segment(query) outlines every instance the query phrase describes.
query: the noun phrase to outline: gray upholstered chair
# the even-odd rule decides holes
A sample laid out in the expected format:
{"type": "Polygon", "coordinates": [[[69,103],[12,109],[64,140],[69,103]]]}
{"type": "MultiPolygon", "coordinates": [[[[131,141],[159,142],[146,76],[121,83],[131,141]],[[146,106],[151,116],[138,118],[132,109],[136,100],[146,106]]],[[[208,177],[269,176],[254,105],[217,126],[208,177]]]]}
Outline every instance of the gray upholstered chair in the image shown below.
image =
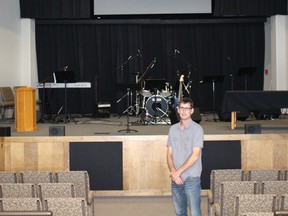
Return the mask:
{"type": "Polygon", "coordinates": [[[55,175],[55,181],[58,183],[73,183],[75,187],[75,196],[78,197],[84,198],[87,202],[89,202],[89,198],[90,184],[89,176],[87,171],[65,171],[61,172],[56,172],[55,175]]]}
{"type": "Polygon", "coordinates": [[[210,176],[210,190],[208,193],[208,215],[214,215],[215,213],[213,208],[213,204],[215,203],[219,203],[219,194],[221,182],[226,181],[241,181],[245,180],[245,175],[244,170],[240,169],[224,169],[220,170],[212,170],[210,176]]]}
{"type": "Polygon", "coordinates": [[[0,183],[17,183],[17,176],[16,172],[8,172],[2,171],[4,172],[0,172],[0,183]]]}
{"type": "Polygon", "coordinates": [[[0,210],[3,211],[39,211],[43,209],[42,206],[41,202],[39,198],[1,198],[0,201],[0,210]]]}
{"type": "Polygon", "coordinates": [[[266,169],[262,170],[250,170],[248,171],[247,180],[250,181],[256,181],[260,182],[265,181],[277,181],[281,180],[281,170],[279,169],[266,169]]]}
{"type": "Polygon", "coordinates": [[[232,181],[228,182],[222,182],[220,187],[219,202],[220,203],[215,203],[215,210],[216,216],[229,216],[233,215],[234,211],[234,206],[235,202],[236,194],[256,194],[257,188],[257,182],[249,181],[232,181]]]}
{"type": "Polygon", "coordinates": [[[275,208],[276,195],[270,194],[242,194],[240,195],[236,195],[236,197],[234,209],[234,215],[237,216],[241,216],[249,212],[272,212],[276,209],[275,208]]]}
{"type": "Polygon", "coordinates": [[[86,203],[85,199],[81,198],[45,198],[43,202],[44,210],[53,212],[53,216],[87,216],[87,212],[86,203]]]}
{"type": "Polygon", "coordinates": [[[54,182],[54,180],[52,172],[48,171],[24,171],[19,173],[19,181],[22,183],[32,183],[36,185],[39,183],[50,183],[54,182]]]}
{"type": "Polygon", "coordinates": [[[42,201],[43,200],[46,198],[60,198],[71,197],[69,198],[75,197],[75,192],[73,183],[39,183],[38,185],[39,197],[42,201]]]}
{"type": "Polygon", "coordinates": [[[13,108],[13,118],[14,116],[14,94],[11,87],[0,87],[0,107],[2,112],[1,113],[1,118],[2,120],[5,119],[5,113],[6,109],[11,108],[13,108]]]}
{"type": "MultiPolygon", "coordinates": [[[[35,185],[36,186],[40,183],[50,183],[54,182],[54,180],[52,172],[48,171],[25,171],[19,173],[19,182],[24,183],[30,183],[35,185]]],[[[36,193],[39,198],[39,196],[38,187],[36,187],[36,193]]]]}
{"type": "Polygon", "coordinates": [[[55,175],[55,181],[58,183],[73,183],[75,188],[75,197],[78,197],[86,199],[85,200],[90,213],[94,216],[93,207],[93,202],[91,197],[90,196],[90,184],[89,175],[87,171],[86,171],[80,170],[82,171],[68,171],[56,172],[55,175]]]}
{"type": "Polygon", "coordinates": [[[276,194],[276,210],[280,210],[281,209],[281,205],[282,195],[288,193],[288,181],[262,181],[261,186],[261,190],[260,190],[262,194],[276,194]]]}
{"type": "Polygon", "coordinates": [[[34,184],[26,183],[4,183],[0,184],[0,198],[34,198],[36,197],[36,193],[34,184]]]}
{"type": "Polygon", "coordinates": [[[288,214],[288,192],[284,193],[286,194],[282,194],[282,198],[281,203],[280,210],[285,211],[286,211],[286,214],[288,214]]]}
{"type": "Polygon", "coordinates": [[[274,213],[272,212],[249,212],[251,213],[246,213],[242,215],[244,216],[274,216],[274,213]]]}
{"type": "Polygon", "coordinates": [[[258,183],[258,189],[260,192],[261,182],[264,181],[278,181],[282,179],[281,169],[260,169],[258,170],[249,170],[247,176],[247,180],[250,181],[257,181],[258,183]]]}

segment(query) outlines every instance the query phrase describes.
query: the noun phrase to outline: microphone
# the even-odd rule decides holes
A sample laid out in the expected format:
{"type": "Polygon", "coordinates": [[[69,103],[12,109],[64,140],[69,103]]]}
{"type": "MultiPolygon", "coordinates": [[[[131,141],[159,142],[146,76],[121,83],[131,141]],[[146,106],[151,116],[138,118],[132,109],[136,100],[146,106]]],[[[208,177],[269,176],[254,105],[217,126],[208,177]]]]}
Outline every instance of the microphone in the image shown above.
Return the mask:
{"type": "Polygon", "coordinates": [[[64,67],[63,70],[66,71],[67,71],[68,67],[68,65],[64,67]]]}
{"type": "Polygon", "coordinates": [[[139,57],[143,57],[142,56],[140,49],[138,49],[137,53],[139,57]]]}
{"type": "Polygon", "coordinates": [[[153,61],[153,63],[151,67],[151,70],[153,68],[156,62],[156,56],[153,61]]]}
{"type": "Polygon", "coordinates": [[[176,49],[174,51],[174,59],[178,53],[179,55],[180,53],[180,51],[176,49]]]}

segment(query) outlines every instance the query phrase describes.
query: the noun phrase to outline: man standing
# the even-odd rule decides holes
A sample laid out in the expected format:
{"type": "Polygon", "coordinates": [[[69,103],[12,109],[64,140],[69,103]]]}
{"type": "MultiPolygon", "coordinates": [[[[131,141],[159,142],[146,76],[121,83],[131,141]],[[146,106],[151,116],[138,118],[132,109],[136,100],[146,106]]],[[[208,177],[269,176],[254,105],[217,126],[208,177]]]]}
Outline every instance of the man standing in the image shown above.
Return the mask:
{"type": "Polygon", "coordinates": [[[189,207],[191,216],[201,216],[201,182],[200,178],[202,170],[202,161],[201,159],[202,153],[204,132],[201,126],[193,121],[190,116],[194,113],[193,102],[190,98],[183,98],[180,102],[179,106],[177,110],[180,118],[180,122],[172,125],[169,131],[167,146],[167,160],[170,171],[170,175],[172,182],[172,194],[173,202],[176,213],[177,216],[187,216],[187,207],[189,207]]]}

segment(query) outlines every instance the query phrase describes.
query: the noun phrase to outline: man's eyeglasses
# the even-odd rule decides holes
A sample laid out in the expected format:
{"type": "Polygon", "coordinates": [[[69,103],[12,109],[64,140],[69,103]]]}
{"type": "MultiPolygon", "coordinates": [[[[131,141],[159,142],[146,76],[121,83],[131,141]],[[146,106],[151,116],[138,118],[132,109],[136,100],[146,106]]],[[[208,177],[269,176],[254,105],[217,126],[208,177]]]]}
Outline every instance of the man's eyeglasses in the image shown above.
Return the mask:
{"type": "Polygon", "coordinates": [[[179,110],[184,111],[191,110],[193,108],[187,107],[179,107],[179,110]]]}

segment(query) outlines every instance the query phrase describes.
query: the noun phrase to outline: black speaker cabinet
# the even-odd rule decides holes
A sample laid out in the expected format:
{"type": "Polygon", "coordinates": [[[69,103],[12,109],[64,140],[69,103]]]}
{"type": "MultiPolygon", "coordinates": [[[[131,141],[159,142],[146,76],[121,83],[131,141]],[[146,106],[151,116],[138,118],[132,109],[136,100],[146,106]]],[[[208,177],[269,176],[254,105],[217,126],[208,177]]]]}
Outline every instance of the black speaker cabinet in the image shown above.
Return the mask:
{"type": "Polygon", "coordinates": [[[104,118],[109,118],[110,116],[110,112],[111,104],[106,102],[98,102],[95,106],[93,112],[93,117],[104,118]]]}
{"type": "Polygon", "coordinates": [[[65,136],[65,126],[49,126],[49,136],[65,136]]]}
{"type": "Polygon", "coordinates": [[[261,125],[259,124],[245,124],[245,134],[261,134],[261,125]]]}
{"type": "Polygon", "coordinates": [[[0,127],[0,136],[11,136],[11,127],[0,127]]]}

